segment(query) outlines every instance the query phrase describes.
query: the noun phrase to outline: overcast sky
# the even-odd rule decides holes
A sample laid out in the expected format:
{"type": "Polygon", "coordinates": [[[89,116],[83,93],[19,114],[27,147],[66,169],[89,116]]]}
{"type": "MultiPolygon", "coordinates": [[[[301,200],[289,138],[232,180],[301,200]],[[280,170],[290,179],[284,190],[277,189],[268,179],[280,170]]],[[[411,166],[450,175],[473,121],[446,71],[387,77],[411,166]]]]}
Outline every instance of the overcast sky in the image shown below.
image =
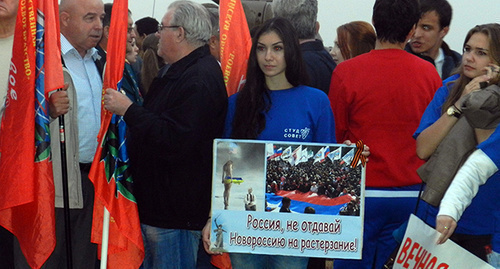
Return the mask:
{"type": "MultiPolygon", "coordinates": [[[[491,23],[493,22],[500,23],[500,0],[448,0],[453,8],[453,17],[449,34],[445,37],[445,41],[449,44],[452,49],[461,52],[464,39],[467,31],[478,24],[491,23]]],[[[371,16],[373,4],[376,0],[318,0],[319,4],[319,9],[318,20],[320,24],[320,34],[324,41],[325,46],[332,46],[336,35],[335,31],[337,27],[345,23],[356,20],[362,20],[371,22],[371,16]]],[[[143,17],[148,16],[154,17],[160,21],[168,6],[174,0],[129,0],[129,5],[130,9],[133,13],[133,19],[137,20],[143,17]]],[[[207,3],[212,2],[209,0],[192,0],[199,3],[207,3]]],[[[113,2],[112,0],[102,0],[106,3],[113,2]]]]}

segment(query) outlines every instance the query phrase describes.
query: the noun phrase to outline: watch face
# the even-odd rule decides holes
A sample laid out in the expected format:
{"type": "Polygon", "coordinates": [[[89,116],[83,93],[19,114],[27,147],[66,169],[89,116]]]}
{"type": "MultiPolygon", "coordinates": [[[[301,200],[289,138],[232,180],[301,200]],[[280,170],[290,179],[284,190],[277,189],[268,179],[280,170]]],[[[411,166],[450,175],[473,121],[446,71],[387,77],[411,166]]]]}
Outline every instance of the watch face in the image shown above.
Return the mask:
{"type": "Polygon", "coordinates": [[[452,116],[453,116],[455,111],[454,111],[453,107],[449,107],[447,110],[447,115],[452,116]]]}
{"type": "Polygon", "coordinates": [[[461,114],[460,111],[457,110],[454,106],[450,106],[447,110],[447,115],[452,116],[459,118],[461,114]]]}

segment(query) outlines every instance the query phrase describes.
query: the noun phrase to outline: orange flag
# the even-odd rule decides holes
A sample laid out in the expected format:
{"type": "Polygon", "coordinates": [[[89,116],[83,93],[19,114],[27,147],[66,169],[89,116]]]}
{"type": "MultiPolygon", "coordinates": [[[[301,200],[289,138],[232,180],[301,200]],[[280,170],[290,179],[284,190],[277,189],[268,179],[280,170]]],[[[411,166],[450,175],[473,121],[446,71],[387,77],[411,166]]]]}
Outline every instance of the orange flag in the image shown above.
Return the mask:
{"type": "MultiPolygon", "coordinates": [[[[108,256],[108,268],[138,268],[142,263],[144,256],[144,250],[136,201],[131,190],[133,181],[129,171],[128,157],[125,146],[126,127],[122,117],[114,115],[105,109],[101,103],[101,128],[98,135],[99,146],[96,152],[89,175],[94,185],[95,195],[91,241],[102,247],[102,235],[104,206],[110,213],[108,256]]],[[[103,86],[103,95],[106,88],[119,89],[125,62],[126,36],[128,24],[128,0],[115,0],[113,4],[107,55],[107,61],[103,86]]]]}
{"type": "Polygon", "coordinates": [[[19,1],[18,13],[14,41],[13,56],[10,69],[8,94],[5,112],[0,134],[0,149],[2,153],[0,161],[0,198],[0,224],[13,233],[17,238],[28,263],[32,268],[40,268],[54,250],[55,244],[54,188],[52,170],[52,164],[50,160],[50,137],[48,108],[46,99],[47,93],[64,86],[60,52],[58,10],[57,0],[45,0],[35,1],[19,1]]]}
{"type": "Polygon", "coordinates": [[[239,91],[246,81],[246,71],[252,43],[244,11],[240,0],[220,0],[219,9],[220,7],[220,42],[221,66],[228,95],[229,96],[239,91]]]}

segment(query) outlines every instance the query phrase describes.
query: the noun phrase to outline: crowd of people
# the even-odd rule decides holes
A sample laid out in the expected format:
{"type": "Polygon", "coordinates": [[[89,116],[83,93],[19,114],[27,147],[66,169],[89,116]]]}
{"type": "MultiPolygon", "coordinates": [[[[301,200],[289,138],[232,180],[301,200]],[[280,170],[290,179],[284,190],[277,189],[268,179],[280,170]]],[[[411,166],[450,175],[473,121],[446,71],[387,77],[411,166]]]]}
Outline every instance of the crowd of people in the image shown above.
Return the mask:
{"type": "Polygon", "coordinates": [[[361,170],[360,165],[353,169],[346,163],[341,160],[331,160],[328,158],[321,162],[315,162],[312,158],[306,162],[300,163],[296,165],[291,165],[288,161],[280,160],[267,160],[267,174],[266,176],[267,192],[276,193],[281,190],[288,191],[297,191],[303,193],[311,192],[315,193],[319,196],[325,196],[329,198],[334,198],[345,195],[350,195],[354,201],[361,195],[361,170]]]}
{"type": "MultiPolygon", "coordinates": [[[[210,192],[212,181],[212,143],[215,138],[249,139],[293,142],[340,143],[363,140],[366,145],[362,154],[370,158],[366,173],[365,209],[362,260],[335,259],[334,268],[383,268],[398,243],[392,232],[404,226],[411,212],[442,233],[439,244],[449,238],[483,260],[500,269],[500,235],[498,222],[484,220],[500,219],[498,139],[500,115],[495,114],[500,82],[500,24],[492,23],[475,26],[467,33],[461,53],[451,50],[444,40],[451,26],[452,8],[446,0],[375,0],[371,22],[353,21],[338,27],[334,49],[329,53],[319,37],[318,0],[276,0],[272,2],[273,17],[252,30],[252,46],[247,65],[246,82],[239,92],[228,97],[220,64],[220,43],[217,4],[202,5],[186,0],[172,1],[160,21],[146,16],[134,22],[132,11],[128,12],[127,46],[122,89],[102,89],[107,55],[112,6],[99,0],[61,0],[59,10],[62,68],[66,84],[64,88],[48,95],[49,113],[52,119],[65,115],[69,197],[72,234],[73,268],[98,268],[97,245],[90,242],[95,189],[88,176],[98,143],[96,139],[101,124],[101,107],[123,118],[127,125],[128,148],[145,252],[142,268],[196,268],[200,258],[199,249],[202,245],[208,254],[219,254],[210,250],[210,192]],[[444,172],[451,182],[436,192],[432,183],[435,171],[444,172]],[[303,131],[300,136],[285,136],[290,129],[303,131]],[[193,162],[193,151],[198,157],[193,162]]],[[[294,165],[286,161],[269,160],[266,183],[270,192],[286,191],[311,192],[331,198],[350,194],[352,201],[341,210],[341,215],[359,215],[360,169],[349,167],[340,160],[326,159],[319,164],[312,160],[294,165]]],[[[0,118],[4,110],[19,0],[2,0],[0,8],[0,118]]],[[[67,268],[64,207],[58,143],[53,143],[56,247],[42,268],[67,268]]],[[[300,257],[246,253],[230,253],[232,268],[324,268],[325,260],[300,257]]],[[[0,268],[30,268],[15,237],[0,226],[0,268]]],[[[58,122],[53,120],[50,125],[52,140],[58,141],[58,122]]],[[[248,210],[256,210],[251,188],[247,197],[248,210]]]]}

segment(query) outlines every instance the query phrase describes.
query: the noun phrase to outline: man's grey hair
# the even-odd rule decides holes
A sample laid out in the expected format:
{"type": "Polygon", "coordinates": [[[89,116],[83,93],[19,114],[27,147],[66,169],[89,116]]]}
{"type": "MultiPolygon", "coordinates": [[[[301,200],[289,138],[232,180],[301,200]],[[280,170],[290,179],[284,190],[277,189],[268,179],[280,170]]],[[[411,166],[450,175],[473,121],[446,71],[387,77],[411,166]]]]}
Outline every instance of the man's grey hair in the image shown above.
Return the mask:
{"type": "Polygon", "coordinates": [[[297,32],[299,39],[307,39],[314,38],[316,33],[316,25],[318,9],[318,0],[273,0],[272,6],[274,17],[282,17],[288,19],[292,24],[297,32]]]}
{"type": "Polygon", "coordinates": [[[211,36],[212,29],[209,12],[200,4],[186,0],[179,0],[181,1],[176,1],[169,5],[168,10],[174,10],[170,24],[184,27],[186,40],[191,44],[197,47],[207,44],[211,36]]]}
{"type": "Polygon", "coordinates": [[[210,3],[203,3],[202,5],[207,9],[210,15],[211,22],[212,26],[212,36],[220,37],[219,36],[219,8],[217,5],[210,3]]]}

